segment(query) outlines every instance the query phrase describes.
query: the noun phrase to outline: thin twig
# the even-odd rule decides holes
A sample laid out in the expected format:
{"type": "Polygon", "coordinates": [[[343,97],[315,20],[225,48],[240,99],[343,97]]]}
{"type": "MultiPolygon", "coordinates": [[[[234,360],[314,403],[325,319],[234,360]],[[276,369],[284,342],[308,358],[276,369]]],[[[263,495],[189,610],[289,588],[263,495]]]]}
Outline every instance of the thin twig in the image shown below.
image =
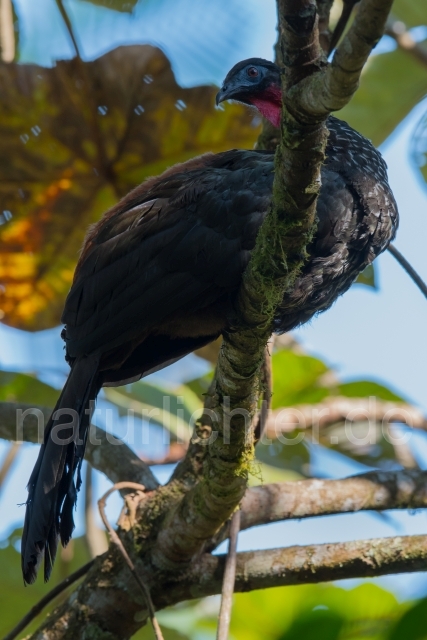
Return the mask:
{"type": "Polygon", "coordinates": [[[411,265],[397,249],[392,243],[388,247],[389,252],[392,254],[397,261],[407,273],[423,294],[427,299],[427,285],[411,265]]]}
{"type": "Polygon", "coordinates": [[[81,57],[78,44],[74,33],[70,19],[63,5],[63,0],[56,0],[57,7],[61,14],[61,16],[64,22],[71,40],[75,51],[76,57],[81,60],[81,57]]]}
{"type": "Polygon", "coordinates": [[[6,454],[0,469],[0,488],[1,488],[10,469],[21,447],[21,443],[15,442],[10,445],[10,446],[6,454]]]}
{"type": "Polygon", "coordinates": [[[108,547],[107,538],[104,530],[97,526],[95,519],[95,514],[93,502],[93,468],[88,462],[86,466],[85,483],[85,500],[84,504],[85,526],[85,536],[84,534],[85,543],[91,558],[98,556],[107,551],[108,547]]]}
{"type": "MultiPolygon", "coordinates": [[[[241,516],[240,531],[277,522],[364,511],[414,510],[427,508],[427,472],[412,468],[393,472],[380,471],[370,472],[337,480],[315,479],[266,484],[249,488],[241,502],[241,516]]],[[[230,536],[230,523],[226,522],[205,547],[205,552],[210,552],[230,536]]]]}
{"type": "Polygon", "coordinates": [[[344,32],[354,7],[360,0],[344,0],[343,7],[341,15],[333,32],[330,39],[328,55],[330,55],[335,48],[344,32]]]}
{"type": "Polygon", "coordinates": [[[31,623],[44,608],[67,588],[87,573],[94,563],[93,559],[68,576],[50,591],[37,603],[30,610],[21,620],[2,640],[14,640],[23,629],[31,623]]]}
{"type": "Polygon", "coordinates": [[[330,40],[331,36],[331,31],[329,27],[330,15],[331,9],[333,4],[333,0],[317,0],[317,10],[319,17],[319,38],[323,51],[327,54],[329,47],[330,40]]]}
{"type": "Polygon", "coordinates": [[[127,482],[118,482],[109,489],[98,501],[99,511],[103,522],[111,537],[111,539],[118,547],[126,563],[130,569],[143,594],[144,598],[146,602],[154,632],[157,640],[164,640],[161,630],[155,615],[155,611],[149,590],[137,573],[134,565],[117,533],[108,521],[105,511],[106,501],[111,494],[117,490],[130,489],[145,491],[145,486],[137,483],[127,482]]]}
{"type": "Polygon", "coordinates": [[[254,431],[254,438],[256,444],[262,437],[267,423],[271,402],[273,382],[272,377],[272,364],[271,360],[274,344],[275,336],[273,335],[268,342],[265,349],[264,359],[261,371],[261,382],[263,386],[263,393],[260,411],[258,417],[257,424],[254,431]]]}
{"type": "Polygon", "coordinates": [[[233,515],[231,521],[230,530],[229,547],[226,562],[223,581],[221,601],[217,634],[217,640],[228,640],[230,623],[236,571],[237,553],[237,541],[240,528],[240,508],[233,515]]]}
{"type": "Polygon", "coordinates": [[[391,19],[386,24],[385,34],[393,38],[399,47],[401,49],[411,55],[424,65],[427,66],[427,51],[415,41],[403,22],[391,19]]]}
{"type": "MultiPolygon", "coordinates": [[[[288,585],[313,584],[351,578],[362,578],[401,573],[409,573],[425,570],[427,558],[427,536],[421,535],[400,536],[335,543],[328,543],[244,552],[238,552],[237,557],[235,592],[237,593],[288,585]]],[[[192,567],[192,582],[188,587],[181,582],[178,583],[179,595],[174,599],[173,586],[168,593],[168,605],[177,598],[181,601],[189,598],[204,597],[219,593],[221,589],[221,574],[226,561],[223,555],[205,554],[192,567]]],[[[295,636],[305,640],[305,635],[295,636]]],[[[322,638],[320,633],[315,637],[322,638]]]]}

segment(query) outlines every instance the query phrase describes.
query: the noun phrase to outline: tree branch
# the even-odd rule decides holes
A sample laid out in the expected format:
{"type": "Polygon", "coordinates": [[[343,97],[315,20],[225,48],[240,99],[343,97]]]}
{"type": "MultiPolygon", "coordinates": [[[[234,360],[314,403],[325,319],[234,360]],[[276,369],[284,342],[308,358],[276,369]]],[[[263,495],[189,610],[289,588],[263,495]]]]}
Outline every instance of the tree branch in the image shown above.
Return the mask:
{"type": "MultiPolygon", "coordinates": [[[[410,573],[424,570],[427,562],[427,536],[399,536],[342,543],[301,546],[237,553],[235,592],[242,592],[279,586],[317,583],[342,579],[371,577],[399,573],[410,573]]],[[[76,631],[83,623],[88,637],[95,630],[91,617],[94,602],[89,585],[94,589],[102,576],[102,595],[106,600],[105,604],[112,604],[112,595],[116,595],[116,608],[105,609],[105,625],[98,629],[98,637],[110,640],[130,637],[143,622],[146,615],[141,600],[137,600],[129,580],[133,579],[122,569],[120,576],[122,582],[115,592],[109,576],[111,569],[111,561],[100,558],[90,570],[88,585],[83,584],[58,608],[32,637],[33,640],[76,640],[76,631]],[[131,596],[126,605],[126,612],[117,608],[117,602],[123,603],[124,590],[131,596]],[[84,622],[80,618],[79,605],[84,607],[84,622]]],[[[187,600],[220,594],[227,556],[204,554],[185,575],[172,575],[168,581],[159,581],[151,591],[156,610],[187,600]]]]}
{"type": "MultiPolygon", "coordinates": [[[[261,227],[237,300],[232,332],[225,335],[219,356],[213,392],[210,399],[213,413],[199,425],[196,440],[168,486],[157,489],[142,500],[136,512],[123,519],[123,537],[137,570],[141,571],[156,608],[221,590],[223,559],[206,555],[199,561],[205,545],[231,515],[244,495],[253,451],[252,426],[260,391],[259,374],[276,309],[305,260],[306,247],[313,235],[317,196],[320,188],[320,168],[323,161],[327,134],[325,120],[329,112],[346,104],[355,90],[362,66],[381,34],[392,0],[363,0],[358,17],[335,55],[335,66],[328,66],[319,44],[315,0],[279,0],[280,45],[287,70],[284,80],[281,137],[276,156],[272,208],[261,227]],[[210,429],[218,435],[205,439],[210,429]]],[[[83,583],[68,602],[57,610],[36,634],[36,638],[60,640],[79,637],[83,624],[87,637],[128,638],[147,621],[148,612],[141,595],[135,591],[116,551],[111,549],[106,555],[97,559],[83,583]]],[[[412,566],[410,561],[398,563],[399,549],[393,550],[393,560],[387,558],[383,540],[377,551],[376,542],[354,543],[355,547],[331,545],[276,551],[276,566],[273,552],[242,555],[238,576],[238,588],[253,588],[252,584],[268,586],[278,580],[309,581],[344,577],[343,566],[347,566],[347,573],[386,570],[412,566]],[[345,549],[351,559],[346,561],[345,549]]],[[[422,563],[427,554],[424,541],[422,563]]]]}
{"type": "Polygon", "coordinates": [[[333,0],[317,0],[317,6],[319,17],[319,38],[323,51],[327,54],[329,50],[330,46],[331,31],[329,27],[330,15],[331,9],[333,4],[333,0]]]}
{"type": "MultiPolygon", "coordinates": [[[[119,440],[109,433],[92,424],[89,435],[85,453],[85,458],[94,468],[103,473],[114,483],[125,480],[144,484],[149,491],[156,489],[159,485],[147,464],[140,459],[123,441],[119,440]]],[[[11,402],[0,402],[0,438],[13,441],[22,440],[35,443],[42,443],[44,428],[52,412],[50,408],[11,402]],[[25,416],[25,429],[19,430],[17,426],[17,410],[24,412],[32,410],[39,413],[25,416]]]]}
{"type": "MultiPolygon", "coordinates": [[[[278,586],[317,583],[342,579],[371,577],[399,573],[409,573],[425,570],[427,559],[427,536],[396,536],[398,537],[383,538],[341,543],[289,547],[285,548],[238,553],[237,558],[235,592],[242,592],[278,586]]],[[[180,598],[210,596],[220,592],[226,557],[206,554],[195,567],[192,576],[193,586],[197,585],[193,592],[186,592],[185,585],[180,594],[180,598]]],[[[164,606],[160,599],[155,599],[157,607],[164,606]]],[[[175,597],[173,590],[167,596],[175,597]]]]}
{"type": "MultiPolygon", "coordinates": [[[[427,539],[423,536],[389,538],[378,540],[302,547],[238,554],[236,581],[236,591],[254,589],[285,584],[298,584],[351,577],[361,577],[422,570],[427,554],[427,539]]],[[[268,485],[249,489],[242,502],[241,529],[281,520],[363,510],[378,510],[400,508],[421,508],[427,505],[427,472],[415,471],[398,472],[374,472],[341,480],[312,480],[268,485]]],[[[107,555],[97,559],[90,577],[73,599],[73,607],[67,602],[46,625],[51,629],[60,628],[65,616],[70,629],[58,636],[49,634],[45,628],[35,638],[54,640],[58,638],[72,639],[79,624],[80,607],[84,607],[90,623],[96,617],[97,610],[103,610],[105,628],[113,633],[117,626],[117,638],[131,636],[145,619],[146,611],[141,611],[141,605],[133,596],[122,609],[122,616],[115,621],[114,604],[123,592],[134,593],[123,568],[112,568],[117,560],[111,550],[107,555]],[[99,594],[99,576],[104,576],[99,594]]],[[[186,572],[176,572],[160,575],[150,583],[153,600],[156,609],[184,600],[220,593],[225,557],[205,555],[186,572]]],[[[139,569],[145,577],[151,569],[139,559],[139,569]]],[[[216,545],[226,537],[225,529],[222,537],[215,540],[216,545]]]]}
{"type": "Polygon", "coordinates": [[[348,22],[350,18],[354,7],[360,0],[343,0],[343,7],[341,15],[336,25],[329,42],[328,54],[332,53],[339,41],[346,28],[348,22]]]}
{"type": "Polygon", "coordinates": [[[304,429],[321,429],[331,425],[346,421],[350,422],[361,419],[371,422],[382,423],[386,426],[395,423],[404,423],[413,428],[427,431],[427,419],[417,407],[404,403],[380,400],[376,397],[373,402],[368,398],[355,398],[340,396],[331,396],[318,403],[279,408],[269,413],[265,430],[265,438],[277,439],[281,433],[292,432],[295,428],[304,429]]]}
{"type": "Polygon", "coordinates": [[[231,617],[233,596],[234,592],[237,555],[237,542],[240,529],[240,519],[241,513],[238,509],[232,516],[229,533],[229,547],[225,564],[220,607],[217,635],[217,640],[228,640],[231,617]]]}
{"type": "MultiPolygon", "coordinates": [[[[253,452],[252,421],[257,409],[260,370],[264,357],[265,346],[271,334],[274,315],[286,289],[297,275],[306,255],[305,247],[312,237],[317,197],[320,186],[320,165],[323,160],[326,140],[326,129],[323,122],[300,126],[288,116],[287,95],[285,90],[283,112],[282,141],[279,145],[276,159],[272,209],[267,216],[258,234],[256,245],[245,273],[238,297],[234,322],[235,330],[225,335],[219,355],[215,379],[213,410],[215,415],[210,421],[218,436],[209,440],[203,467],[203,478],[171,508],[160,531],[153,553],[153,561],[159,568],[168,569],[186,566],[202,549],[204,544],[231,515],[245,492],[249,465],[253,452]]],[[[314,2],[309,2],[309,19],[306,18],[307,0],[285,0],[279,8],[283,57],[294,67],[288,81],[294,84],[307,75],[306,63],[317,62],[321,52],[318,40],[316,6],[314,2]],[[299,32],[302,28],[304,32],[304,55],[300,56],[301,42],[299,32]],[[282,18],[290,7],[293,13],[292,20],[282,18]]]]}
{"type": "MultiPolygon", "coordinates": [[[[376,398],[358,398],[339,396],[331,396],[318,403],[299,405],[292,407],[281,407],[260,416],[256,430],[262,425],[263,434],[261,440],[262,444],[269,444],[268,440],[276,440],[281,438],[282,434],[293,432],[296,428],[309,431],[304,438],[309,438],[311,430],[312,443],[318,443],[321,429],[347,421],[350,425],[355,421],[361,419],[369,423],[376,423],[387,428],[391,425],[404,423],[411,428],[427,431],[427,419],[417,407],[402,402],[386,401],[376,398]]],[[[166,455],[157,459],[143,459],[149,465],[171,464],[182,460],[187,451],[187,444],[172,443],[170,449],[166,455]]],[[[396,442],[395,446],[396,454],[403,453],[402,443],[396,442]]]]}
{"type": "Polygon", "coordinates": [[[294,109],[298,110],[317,118],[323,117],[334,111],[341,109],[348,103],[358,87],[361,72],[372,50],[383,35],[387,19],[393,0],[362,0],[355,18],[346,35],[336,50],[330,65],[324,67],[323,72],[308,78],[299,91],[290,91],[289,99],[295,102],[294,109]]]}
{"type": "MultiPolygon", "coordinates": [[[[273,483],[249,488],[241,503],[241,530],[279,521],[362,511],[379,511],[397,509],[414,509],[427,508],[427,472],[413,469],[394,472],[375,471],[342,479],[329,480],[313,479],[294,482],[273,483]]],[[[212,541],[208,548],[212,550],[229,536],[230,523],[227,523],[220,532],[212,541]]]]}

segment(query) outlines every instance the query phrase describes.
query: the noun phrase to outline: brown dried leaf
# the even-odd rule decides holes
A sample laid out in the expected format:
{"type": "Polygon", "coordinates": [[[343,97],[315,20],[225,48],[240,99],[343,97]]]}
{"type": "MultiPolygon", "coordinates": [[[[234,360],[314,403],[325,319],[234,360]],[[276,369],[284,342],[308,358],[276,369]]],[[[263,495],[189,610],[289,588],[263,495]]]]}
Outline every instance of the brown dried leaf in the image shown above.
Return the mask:
{"type": "Polygon", "coordinates": [[[167,167],[209,150],[216,152],[235,147],[252,147],[259,133],[252,114],[239,105],[228,105],[224,111],[214,110],[215,87],[205,86],[183,89],[176,83],[169,61],[159,49],[146,45],[120,47],[91,62],[84,63],[79,60],[61,61],[52,70],[38,66],[0,63],[0,176],[0,214],[1,234],[0,257],[0,306],[4,323],[31,331],[58,325],[65,297],[72,281],[73,271],[87,226],[98,219],[103,212],[147,176],[158,174],[167,167]]]}

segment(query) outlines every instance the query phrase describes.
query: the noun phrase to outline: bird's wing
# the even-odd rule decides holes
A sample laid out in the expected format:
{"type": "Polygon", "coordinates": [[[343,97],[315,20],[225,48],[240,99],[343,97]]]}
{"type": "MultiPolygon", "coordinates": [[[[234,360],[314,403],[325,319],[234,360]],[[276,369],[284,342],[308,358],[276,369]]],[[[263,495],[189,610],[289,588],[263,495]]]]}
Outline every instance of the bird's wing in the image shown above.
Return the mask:
{"type": "Polygon", "coordinates": [[[130,206],[116,209],[113,215],[107,215],[90,235],[90,241],[83,251],[72,288],[67,299],[63,317],[66,328],[67,351],[71,358],[96,352],[103,353],[156,328],[161,323],[179,312],[190,313],[207,306],[225,294],[236,289],[253,247],[258,229],[269,206],[273,176],[272,155],[254,152],[233,151],[218,155],[204,168],[165,176],[141,194],[140,201],[132,200],[130,206]]]}

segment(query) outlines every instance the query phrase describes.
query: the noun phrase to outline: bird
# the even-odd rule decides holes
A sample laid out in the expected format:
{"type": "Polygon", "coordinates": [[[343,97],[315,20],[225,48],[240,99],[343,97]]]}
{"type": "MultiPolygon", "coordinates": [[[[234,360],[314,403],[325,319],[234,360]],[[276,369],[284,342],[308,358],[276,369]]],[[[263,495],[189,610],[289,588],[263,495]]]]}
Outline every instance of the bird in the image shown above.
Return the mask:
{"type": "MultiPolygon", "coordinates": [[[[45,430],[44,437],[29,483],[21,551],[24,583],[33,584],[43,557],[45,582],[49,578],[59,542],[66,546],[74,529],[73,514],[81,481],[81,467],[94,402],[102,387],[128,384],[164,367],[232,330],[233,306],[259,230],[271,205],[274,174],[274,151],[233,149],[219,153],[207,153],[171,167],[157,177],[150,177],[111,208],[87,233],[62,317],[66,359],[70,366],[68,378],[45,430]]],[[[317,229],[308,249],[308,258],[277,309],[274,320],[274,331],[281,334],[305,323],[327,308],[350,287],[359,273],[387,248],[398,227],[398,210],[388,181],[386,164],[372,143],[341,120],[331,115],[326,122],[329,133],[317,207],[317,229]]],[[[235,100],[255,109],[277,127],[281,121],[281,67],[262,58],[250,58],[235,65],[228,73],[216,98],[217,105],[226,100],[235,100]]]]}

